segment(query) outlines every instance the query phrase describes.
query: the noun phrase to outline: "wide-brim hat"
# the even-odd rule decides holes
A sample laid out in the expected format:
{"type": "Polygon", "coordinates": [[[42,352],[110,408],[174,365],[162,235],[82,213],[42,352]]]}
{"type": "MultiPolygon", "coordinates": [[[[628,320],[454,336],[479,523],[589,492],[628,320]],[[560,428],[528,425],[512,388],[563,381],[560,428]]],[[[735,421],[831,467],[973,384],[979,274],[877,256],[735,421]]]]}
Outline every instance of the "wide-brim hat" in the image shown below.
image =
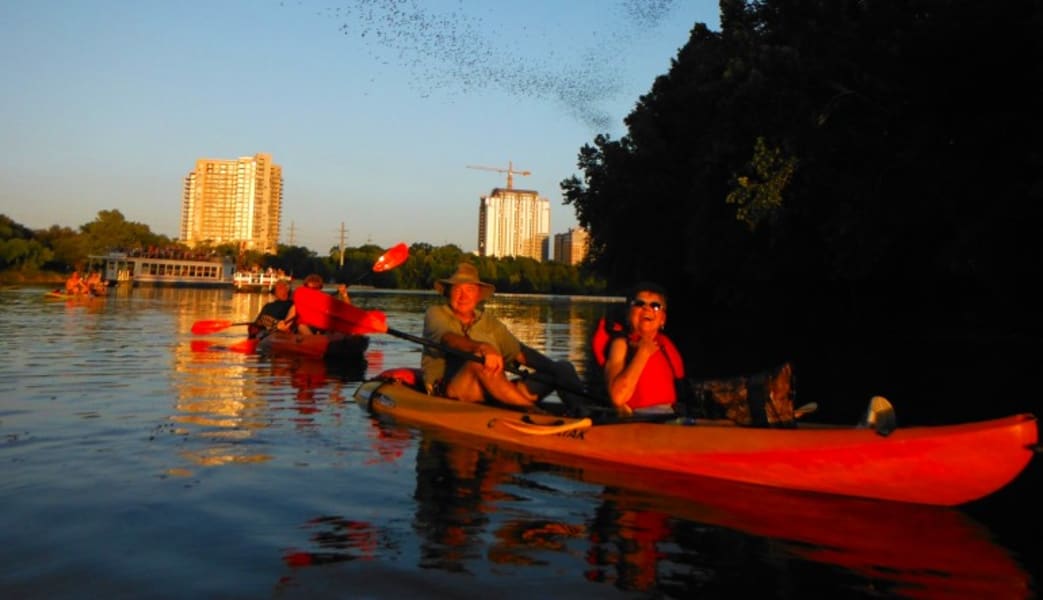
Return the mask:
{"type": "Polygon", "coordinates": [[[485,300],[492,296],[495,291],[495,287],[491,284],[480,281],[478,271],[476,267],[469,263],[460,263],[455,273],[448,278],[436,280],[434,284],[434,289],[444,295],[446,291],[446,286],[450,286],[467,283],[479,286],[479,301],[485,300]]]}

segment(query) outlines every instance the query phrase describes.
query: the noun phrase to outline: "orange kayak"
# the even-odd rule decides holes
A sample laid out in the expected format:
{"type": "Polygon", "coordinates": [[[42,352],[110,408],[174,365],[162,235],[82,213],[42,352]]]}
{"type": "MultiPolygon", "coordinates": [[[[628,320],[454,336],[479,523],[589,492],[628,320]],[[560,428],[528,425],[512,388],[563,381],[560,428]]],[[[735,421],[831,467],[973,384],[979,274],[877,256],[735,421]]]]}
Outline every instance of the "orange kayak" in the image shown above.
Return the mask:
{"type": "Polygon", "coordinates": [[[349,359],[357,359],[362,358],[369,344],[369,338],[361,335],[346,335],[338,333],[322,334],[305,334],[275,331],[262,338],[258,345],[257,350],[262,353],[291,354],[312,358],[349,359]]]}
{"type": "Polygon", "coordinates": [[[607,465],[616,464],[787,489],[911,503],[948,506],[964,504],[996,492],[1015,479],[1031,461],[1038,438],[1035,416],[1023,414],[968,424],[898,428],[885,437],[871,429],[802,423],[794,429],[747,428],[718,422],[676,423],[620,422],[597,425],[588,420],[546,415],[532,415],[488,405],[465,403],[429,395],[397,382],[369,381],[360,386],[354,397],[374,413],[391,415],[396,421],[468,434],[552,459],[556,456],[577,457],[607,465]]]}

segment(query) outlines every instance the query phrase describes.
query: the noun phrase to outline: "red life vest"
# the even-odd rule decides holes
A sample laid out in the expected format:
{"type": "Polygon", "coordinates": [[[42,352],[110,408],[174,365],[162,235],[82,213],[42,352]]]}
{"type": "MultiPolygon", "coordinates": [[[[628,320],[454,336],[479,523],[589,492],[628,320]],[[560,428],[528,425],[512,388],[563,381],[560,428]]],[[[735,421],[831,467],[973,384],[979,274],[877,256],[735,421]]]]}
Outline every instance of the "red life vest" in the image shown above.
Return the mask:
{"type": "MultiPolygon", "coordinates": [[[[639,378],[633,394],[627,404],[631,409],[664,404],[672,404],[676,402],[675,380],[684,377],[683,361],[675,345],[664,333],[658,333],[656,339],[662,350],[649,358],[639,378]]],[[[598,364],[603,367],[607,359],[607,348],[612,339],[622,334],[622,326],[618,324],[606,325],[603,318],[596,329],[592,342],[593,351],[598,364]]]]}

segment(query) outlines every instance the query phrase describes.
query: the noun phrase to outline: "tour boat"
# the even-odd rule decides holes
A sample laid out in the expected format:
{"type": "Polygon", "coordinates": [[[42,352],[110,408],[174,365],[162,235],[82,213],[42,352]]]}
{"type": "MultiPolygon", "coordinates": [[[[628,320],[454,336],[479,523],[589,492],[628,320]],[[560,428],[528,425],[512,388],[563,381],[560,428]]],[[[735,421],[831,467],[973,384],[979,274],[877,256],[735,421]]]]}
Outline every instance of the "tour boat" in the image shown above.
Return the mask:
{"type": "Polygon", "coordinates": [[[111,285],[170,287],[232,288],[235,265],[231,258],[197,255],[182,251],[126,252],[111,252],[105,255],[93,255],[89,257],[92,263],[101,263],[103,278],[111,285]]]}

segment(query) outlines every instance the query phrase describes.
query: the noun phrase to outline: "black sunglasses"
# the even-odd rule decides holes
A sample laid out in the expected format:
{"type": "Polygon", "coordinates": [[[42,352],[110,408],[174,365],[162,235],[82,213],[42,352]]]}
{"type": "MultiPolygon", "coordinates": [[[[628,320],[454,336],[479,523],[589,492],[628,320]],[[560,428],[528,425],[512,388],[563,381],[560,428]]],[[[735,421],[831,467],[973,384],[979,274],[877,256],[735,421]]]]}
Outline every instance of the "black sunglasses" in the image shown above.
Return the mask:
{"type": "Polygon", "coordinates": [[[641,308],[647,305],[650,308],[655,312],[657,312],[664,308],[661,303],[653,301],[654,302],[647,302],[641,299],[635,299],[630,301],[630,305],[635,308],[641,308]]]}

